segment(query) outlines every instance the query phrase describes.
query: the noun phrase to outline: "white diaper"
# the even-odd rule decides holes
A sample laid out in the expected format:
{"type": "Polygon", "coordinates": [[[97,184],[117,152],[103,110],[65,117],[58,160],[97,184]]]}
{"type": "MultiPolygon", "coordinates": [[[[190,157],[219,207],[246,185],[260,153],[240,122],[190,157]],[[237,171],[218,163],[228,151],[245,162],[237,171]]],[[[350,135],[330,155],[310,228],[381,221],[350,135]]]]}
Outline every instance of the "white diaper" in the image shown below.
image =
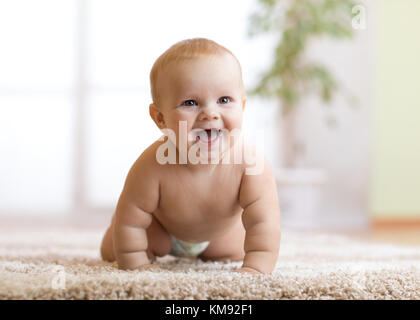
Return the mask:
{"type": "Polygon", "coordinates": [[[196,257],[206,250],[210,242],[209,241],[194,243],[188,242],[181,240],[178,239],[171,235],[171,250],[170,254],[177,257],[196,257]]]}

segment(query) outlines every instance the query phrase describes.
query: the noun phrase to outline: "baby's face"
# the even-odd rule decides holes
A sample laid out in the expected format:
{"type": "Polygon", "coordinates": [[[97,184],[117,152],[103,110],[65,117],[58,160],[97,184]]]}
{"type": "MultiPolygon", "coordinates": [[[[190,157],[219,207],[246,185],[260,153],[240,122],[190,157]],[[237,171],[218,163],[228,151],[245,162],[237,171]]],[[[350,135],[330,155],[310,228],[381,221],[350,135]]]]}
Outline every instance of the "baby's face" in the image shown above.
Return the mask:
{"type": "Polygon", "coordinates": [[[174,131],[177,138],[177,147],[179,141],[187,141],[188,150],[192,145],[197,144],[209,151],[209,156],[216,150],[223,152],[233,145],[229,135],[234,129],[237,133],[242,124],[242,115],[246,100],[242,84],[241,72],[235,58],[228,54],[219,55],[203,55],[197,58],[170,63],[163,71],[157,84],[160,93],[159,108],[164,117],[165,127],[174,131]],[[182,121],[186,123],[186,135],[178,129],[182,121]]]}

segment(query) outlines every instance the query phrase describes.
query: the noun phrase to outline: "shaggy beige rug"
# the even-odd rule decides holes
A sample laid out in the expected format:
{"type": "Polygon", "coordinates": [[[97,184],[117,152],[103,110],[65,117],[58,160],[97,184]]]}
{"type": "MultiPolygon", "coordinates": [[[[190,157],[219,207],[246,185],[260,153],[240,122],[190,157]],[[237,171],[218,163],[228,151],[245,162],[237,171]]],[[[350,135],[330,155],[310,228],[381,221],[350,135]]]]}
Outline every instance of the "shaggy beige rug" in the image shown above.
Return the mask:
{"type": "Polygon", "coordinates": [[[300,233],[284,230],[279,259],[273,275],[261,275],[255,276],[231,273],[242,264],[238,262],[222,262],[207,263],[166,257],[158,259],[159,271],[119,271],[114,263],[102,262],[98,253],[103,230],[96,228],[80,229],[60,227],[52,231],[34,231],[30,229],[13,231],[2,228],[0,235],[0,299],[420,299],[420,248],[358,242],[340,235],[313,233],[300,233]]]}

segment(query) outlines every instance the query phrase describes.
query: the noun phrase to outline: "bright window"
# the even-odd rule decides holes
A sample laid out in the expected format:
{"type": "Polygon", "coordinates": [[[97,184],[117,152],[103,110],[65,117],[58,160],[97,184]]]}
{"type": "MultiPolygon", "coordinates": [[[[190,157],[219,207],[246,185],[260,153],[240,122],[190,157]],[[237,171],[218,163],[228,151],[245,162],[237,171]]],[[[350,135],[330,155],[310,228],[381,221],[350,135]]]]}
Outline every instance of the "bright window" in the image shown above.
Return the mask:
{"type": "MultiPolygon", "coordinates": [[[[242,1],[189,1],[79,0],[56,1],[50,0],[15,0],[0,2],[0,175],[0,211],[61,212],[114,207],[123,186],[125,177],[131,165],[144,149],[162,135],[149,117],[148,108],[151,101],[149,90],[149,73],[155,59],[171,45],[180,40],[195,37],[207,37],[229,48],[241,61],[246,86],[250,84],[255,75],[267,62],[269,42],[250,42],[247,37],[247,26],[252,0],[242,1]]],[[[269,112],[262,113],[250,100],[244,122],[251,129],[272,117],[269,112]]]]}

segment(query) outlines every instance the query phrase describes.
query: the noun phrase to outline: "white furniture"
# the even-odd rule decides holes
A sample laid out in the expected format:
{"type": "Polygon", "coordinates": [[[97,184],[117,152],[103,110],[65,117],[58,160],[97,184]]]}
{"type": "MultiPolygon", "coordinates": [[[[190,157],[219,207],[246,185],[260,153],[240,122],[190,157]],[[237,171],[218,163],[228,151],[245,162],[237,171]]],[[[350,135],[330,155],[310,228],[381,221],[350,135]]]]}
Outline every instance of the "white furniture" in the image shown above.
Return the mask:
{"type": "Polygon", "coordinates": [[[281,213],[281,223],[283,227],[295,229],[311,229],[320,227],[319,220],[320,213],[318,205],[322,194],[322,188],[327,178],[327,174],[325,170],[308,168],[300,168],[286,169],[282,168],[275,171],[279,197],[281,213]]]}

